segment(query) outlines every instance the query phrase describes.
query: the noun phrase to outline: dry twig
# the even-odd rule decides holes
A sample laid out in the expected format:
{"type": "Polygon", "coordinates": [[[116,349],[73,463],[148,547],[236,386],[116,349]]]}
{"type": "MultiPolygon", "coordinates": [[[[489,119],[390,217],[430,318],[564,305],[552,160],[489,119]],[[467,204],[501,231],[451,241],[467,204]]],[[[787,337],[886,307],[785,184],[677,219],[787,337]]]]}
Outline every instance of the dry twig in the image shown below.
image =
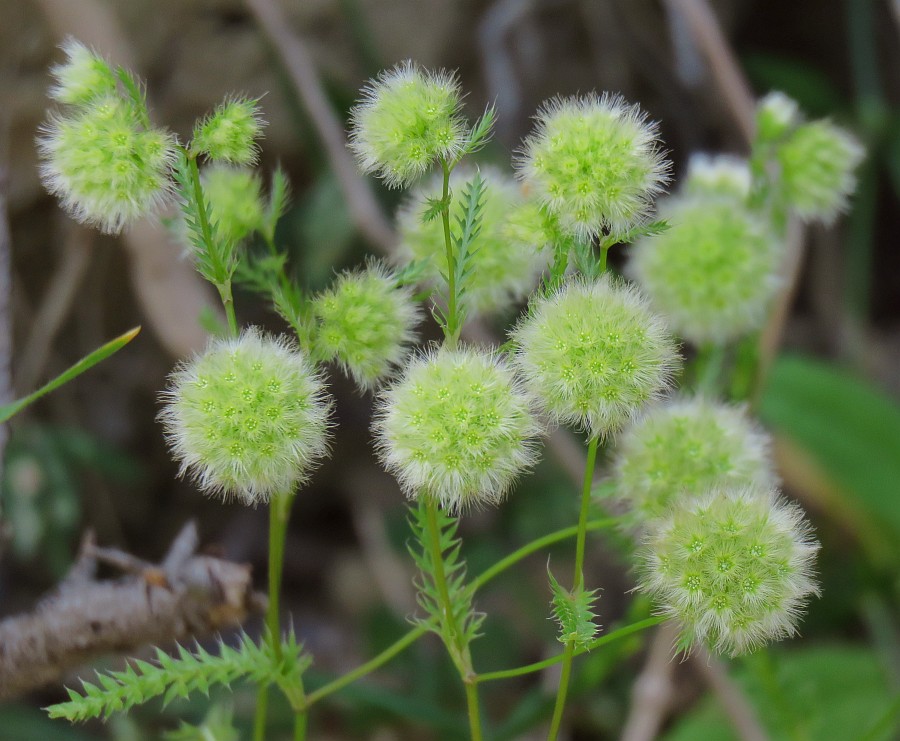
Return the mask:
{"type": "Polygon", "coordinates": [[[670,621],[659,626],[652,639],[644,668],[634,684],[632,691],[632,702],[620,741],[652,741],[657,735],[671,706],[674,690],[672,679],[675,667],[673,647],[677,638],[677,627],[670,621]]]}
{"type": "Polygon", "coordinates": [[[89,535],[69,575],[31,612],[0,621],[0,700],[6,700],[59,679],[63,673],[108,652],[129,652],[149,644],[160,645],[208,634],[240,623],[251,613],[261,609],[266,599],[252,591],[250,566],[196,554],[197,530],[192,522],[179,533],[163,562],[156,566],[114,549],[97,548],[89,535]],[[97,580],[96,569],[101,562],[128,572],[116,580],[97,580]]]}

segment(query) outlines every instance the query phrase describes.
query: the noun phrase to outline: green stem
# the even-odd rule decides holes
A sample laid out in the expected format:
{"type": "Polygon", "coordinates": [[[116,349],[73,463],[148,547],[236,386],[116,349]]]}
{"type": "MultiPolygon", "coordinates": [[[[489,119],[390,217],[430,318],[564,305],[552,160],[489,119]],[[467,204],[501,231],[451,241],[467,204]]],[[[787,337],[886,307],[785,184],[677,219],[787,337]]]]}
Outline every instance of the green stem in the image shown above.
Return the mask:
{"type": "MultiPolygon", "coordinates": [[[[582,589],[584,584],[583,569],[587,527],[587,520],[590,504],[592,485],[599,441],[599,436],[590,439],[584,474],[579,518],[576,537],[576,551],[573,580],[573,593],[582,589]]],[[[548,741],[553,741],[557,738],[565,706],[575,649],[574,641],[569,641],[566,645],[562,661],[562,668],[550,731],[548,735],[548,741]]],[[[605,249],[603,255],[607,254],[605,249]]]]}
{"type": "Polygon", "coordinates": [[[606,272],[607,268],[608,254],[610,247],[613,245],[611,244],[602,243],[600,249],[600,257],[598,269],[598,275],[601,275],[606,272]]]}
{"type": "Polygon", "coordinates": [[[714,397],[718,394],[720,381],[726,353],[725,345],[708,343],[701,348],[697,361],[697,372],[695,382],[697,391],[714,397]]]}
{"type": "Polygon", "coordinates": [[[234,337],[238,336],[238,330],[232,294],[231,281],[227,282],[229,283],[216,285],[219,292],[226,315],[230,335],[234,337]]]}
{"type": "MultiPolygon", "coordinates": [[[[667,618],[663,616],[655,616],[623,627],[609,633],[574,651],[574,656],[578,656],[607,644],[620,640],[628,636],[664,622],[667,618]]],[[[564,661],[566,652],[532,664],[510,669],[478,674],[478,683],[512,678],[538,672],[564,661]]]]}
{"type": "Polygon", "coordinates": [[[451,601],[444,568],[444,563],[440,543],[440,530],[437,519],[437,503],[430,497],[426,497],[425,505],[428,530],[428,537],[435,580],[443,614],[441,634],[465,687],[468,712],[472,741],[482,741],[480,715],[477,691],[477,676],[473,669],[468,647],[462,639],[460,629],[453,614],[451,601]]]}
{"type": "MultiPolygon", "coordinates": [[[[372,659],[348,673],[324,685],[306,697],[305,704],[307,708],[317,702],[338,691],[378,669],[430,631],[429,626],[420,626],[409,631],[372,659]]],[[[524,545],[481,573],[472,583],[472,590],[476,591],[500,574],[528,556],[546,547],[574,536],[577,532],[577,526],[571,526],[549,534],[524,545]]],[[[591,531],[613,526],[618,520],[610,518],[594,520],[587,523],[586,530],[591,531]]],[[[483,681],[484,675],[479,675],[478,682],[483,681]]]]}
{"type": "Polygon", "coordinates": [[[445,329],[445,341],[451,350],[455,348],[459,333],[457,309],[456,280],[456,258],[450,231],[450,175],[453,167],[442,157],[441,164],[443,177],[442,186],[442,198],[445,206],[441,209],[441,215],[447,261],[448,294],[447,298],[448,310],[445,329]]]}
{"type": "Polygon", "coordinates": [[[294,741],[305,741],[307,730],[307,715],[305,711],[297,714],[296,713],[294,727],[294,733],[293,737],[294,741]]]}
{"type": "MultiPolygon", "coordinates": [[[[267,638],[276,657],[280,659],[282,654],[280,620],[280,596],[287,529],[291,504],[293,500],[293,493],[285,493],[274,496],[270,504],[269,550],[269,566],[268,581],[269,585],[268,604],[265,621],[267,638]]],[[[254,741],[264,741],[265,735],[268,699],[268,685],[259,687],[254,725],[254,741]]],[[[303,710],[298,712],[297,724],[300,724],[300,716],[305,716],[304,691],[301,678],[297,678],[299,685],[297,689],[303,710]]],[[[305,730],[305,719],[302,724],[305,730]]]]}

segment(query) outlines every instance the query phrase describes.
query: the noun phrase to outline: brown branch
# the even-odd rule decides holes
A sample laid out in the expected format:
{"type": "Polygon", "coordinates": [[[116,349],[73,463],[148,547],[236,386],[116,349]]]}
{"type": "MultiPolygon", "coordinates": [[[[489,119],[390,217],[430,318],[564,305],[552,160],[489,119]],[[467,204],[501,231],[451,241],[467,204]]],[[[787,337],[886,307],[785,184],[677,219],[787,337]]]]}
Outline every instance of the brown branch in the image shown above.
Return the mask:
{"type": "Polygon", "coordinates": [[[692,665],[698,670],[707,684],[711,688],[741,741],[769,741],[769,736],[763,727],[754,709],[741,689],[729,676],[726,666],[719,660],[700,647],[691,654],[692,665]]]}
{"type": "Polygon", "coordinates": [[[711,8],[706,0],[664,0],[671,13],[677,13],[684,19],[697,46],[709,65],[716,88],[731,113],[737,127],[747,143],[752,142],[754,136],[755,102],[751,88],[734,55],[711,8]]]}
{"type": "Polygon", "coordinates": [[[632,704],[621,736],[619,741],[651,741],[655,739],[670,709],[674,693],[673,676],[675,666],[673,647],[677,638],[677,626],[670,620],[659,626],[652,639],[644,668],[636,680],[632,690],[632,704]]]}
{"type": "Polygon", "coordinates": [[[195,553],[197,541],[196,526],[191,522],[179,534],[162,563],[156,566],[114,549],[97,548],[88,536],[73,568],[57,589],[38,604],[34,611],[0,621],[0,700],[6,700],[59,679],[67,671],[109,652],[130,652],[148,644],[159,645],[204,635],[241,623],[250,613],[261,611],[265,598],[253,592],[249,566],[195,553]],[[126,575],[113,580],[97,580],[96,571],[99,561],[126,570],[126,575]]]}
{"type": "Polygon", "coordinates": [[[277,3],[270,0],[246,0],[246,4],[283,64],[305,109],[310,117],[322,143],[333,171],[343,192],[352,220],[362,235],[381,253],[388,252],[396,242],[395,234],[380,208],[367,181],[362,179],[347,149],[343,126],[331,107],[320,81],[312,58],[302,39],[290,29],[289,24],[277,3]]]}

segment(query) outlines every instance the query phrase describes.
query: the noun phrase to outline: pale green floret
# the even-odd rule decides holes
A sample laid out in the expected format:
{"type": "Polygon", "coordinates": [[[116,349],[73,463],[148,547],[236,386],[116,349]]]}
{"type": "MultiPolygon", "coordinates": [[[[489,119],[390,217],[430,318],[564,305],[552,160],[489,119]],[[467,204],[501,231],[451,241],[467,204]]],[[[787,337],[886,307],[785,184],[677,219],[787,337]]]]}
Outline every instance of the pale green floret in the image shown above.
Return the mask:
{"type": "Polygon", "coordinates": [[[112,95],[116,92],[117,82],[116,75],[105,60],[80,42],[70,37],[62,44],[62,48],[67,57],[66,62],[51,68],[51,73],[56,83],[49,89],[49,96],[65,104],[81,105],[88,103],[97,98],[112,95]]]}
{"type": "Polygon", "coordinates": [[[665,515],[673,502],[688,497],[696,497],[716,488],[771,488],[776,480],[769,454],[769,437],[749,420],[743,409],[701,398],[674,401],[655,407],[629,427],[616,441],[614,476],[616,494],[628,503],[636,520],[641,523],[665,515]]]}
{"type": "Polygon", "coordinates": [[[264,124],[259,106],[256,100],[244,98],[234,98],[224,102],[195,126],[190,147],[194,153],[204,154],[212,160],[241,165],[254,164],[258,156],[257,139],[261,137],[264,124]]]}
{"type": "Polygon", "coordinates": [[[766,142],[772,142],[783,138],[800,122],[801,118],[799,107],[795,101],[783,93],[776,91],[770,93],[760,100],[757,109],[756,116],[757,138],[766,142]]]}
{"type": "Polygon", "coordinates": [[[537,397],[545,410],[554,420],[587,430],[592,437],[602,437],[619,429],[636,415],[641,408],[665,390],[679,361],[676,346],[665,325],[650,309],[648,303],[635,289],[605,275],[594,282],[571,280],[552,296],[538,299],[512,333],[512,339],[517,348],[515,362],[528,390],[537,397]]]}
{"type": "Polygon", "coordinates": [[[521,178],[533,188],[537,198],[559,217],[565,228],[583,237],[595,237],[606,231],[619,235],[648,218],[653,201],[667,181],[670,164],[661,151],[656,124],[648,121],[637,105],[628,105],[620,97],[605,95],[576,98],[555,99],[545,103],[536,116],[536,129],[525,141],[517,165],[521,178]]]}
{"type": "Polygon", "coordinates": [[[166,404],[160,415],[173,456],[181,465],[181,474],[190,474],[202,490],[212,495],[234,496],[249,504],[267,502],[272,496],[289,492],[306,479],[314,465],[327,453],[330,405],[321,379],[305,356],[284,339],[271,339],[252,327],[237,338],[213,340],[205,352],[174,370],[164,396],[166,404]]]}
{"type": "Polygon", "coordinates": [[[539,266],[543,267],[554,260],[556,255],[561,255],[567,265],[568,259],[578,243],[578,238],[562,226],[558,217],[533,198],[527,198],[512,205],[507,214],[502,229],[502,237],[525,250],[525,254],[534,256],[539,266]]]}
{"type": "Polygon", "coordinates": [[[691,156],[688,165],[688,172],[683,185],[684,193],[693,196],[712,196],[731,197],[740,202],[746,202],[750,194],[752,185],[752,177],[749,164],[745,159],[729,155],[708,155],[699,153],[691,156]]]}
{"type": "Polygon", "coordinates": [[[314,343],[315,352],[323,360],[336,360],[361,388],[368,389],[376,385],[404,360],[415,337],[414,328],[420,317],[410,289],[397,287],[396,277],[378,263],[373,263],[364,270],[342,273],[328,290],[318,295],[313,301],[313,312],[318,322],[314,343]]]}
{"type": "MultiPolygon", "coordinates": [[[[550,257],[534,239],[543,239],[543,235],[534,235],[533,240],[520,233],[523,239],[511,238],[509,231],[509,216],[516,211],[522,201],[518,186],[513,179],[492,168],[486,168],[480,172],[485,182],[485,193],[481,217],[481,227],[468,260],[470,271],[461,301],[472,314],[487,314],[500,311],[525,298],[535,286],[550,257]]],[[[412,194],[396,214],[400,241],[395,259],[402,264],[415,259],[424,263],[423,280],[430,285],[441,285],[448,270],[442,221],[439,217],[425,223],[421,217],[428,207],[427,198],[440,198],[442,182],[437,178],[412,194]]],[[[455,193],[460,194],[471,173],[457,169],[450,179],[455,193]]],[[[451,218],[455,218],[457,209],[455,204],[451,209],[451,218]]]]}
{"type": "Polygon", "coordinates": [[[788,206],[804,219],[809,221],[816,220],[827,224],[833,221],[839,213],[846,210],[849,198],[856,186],[855,170],[864,157],[864,150],[860,142],[844,130],[825,120],[819,120],[799,126],[777,150],[777,158],[781,168],[782,193],[788,206]]]}
{"type": "Polygon", "coordinates": [[[203,192],[210,209],[211,221],[216,224],[217,234],[222,238],[235,243],[239,242],[262,227],[265,210],[260,177],[254,170],[218,164],[213,164],[204,169],[201,176],[203,192]]]}
{"type": "Polygon", "coordinates": [[[43,128],[38,141],[38,149],[42,162],[40,170],[42,179],[48,191],[59,197],[65,210],[78,221],[96,226],[106,233],[118,233],[128,224],[154,211],[167,197],[171,189],[170,170],[175,158],[175,142],[171,135],[160,129],[142,127],[139,113],[130,102],[116,97],[103,97],[79,108],[70,115],[53,117],[43,128]]]}
{"type": "Polygon", "coordinates": [[[468,140],[468,129],[461,112],[461,97],[459,84],[455,74],[444,71],[433,72],[424,70],[410,60],[380,74],[362,90],[362,99],[351,111],[350,145],[364,173],[374,173],[383,178],[389,187],[403,187],[409,185],[421,176],[440,158],[452,163],[462,152],[468,140]]]}
{"type": "Polygon", "coordinates": [[[680,500],[668,516],[651,524],[640,558],[639,588],[658,601],[661,611],[677,620],[683,629],[681,643],[686,648],[699,643],[723,654],[738,655],[797,633],[796,624],[810,596],[820,593],[813,575],[813,561],[819,547],[800,508],[781,501],[775,491],[728,488],[716,490],[698,498],[680,500]]]}
{"type": "Polygon", "coordinates": [[[400,379],[383,393],[374,427],[380,455],[385,467],[394,474],[409,498],[433,497],[452,513],[500,502],[517,476],[530,469],[536,460],[535,439],[540,431],[531,411],[530,399],[518,385],[510,367],[497,356],[466,348],[452,350],[441,348],[411,362],[400,379]]]}
{"type": "Polygon", "coordinates": [[[657,311],[665,316],[671,328],[682,337],[696,344],[728,342],[758,329],[764,321],[768,304],[778,285],[778,269],[782,252],[780,243],[763,220],[730,198],[697,197],[672,200],[661,209],[661,215],[669,221],[669,229],[657,236],[639,239],[630,251],[629,273],[641,286],[657,311]]]}

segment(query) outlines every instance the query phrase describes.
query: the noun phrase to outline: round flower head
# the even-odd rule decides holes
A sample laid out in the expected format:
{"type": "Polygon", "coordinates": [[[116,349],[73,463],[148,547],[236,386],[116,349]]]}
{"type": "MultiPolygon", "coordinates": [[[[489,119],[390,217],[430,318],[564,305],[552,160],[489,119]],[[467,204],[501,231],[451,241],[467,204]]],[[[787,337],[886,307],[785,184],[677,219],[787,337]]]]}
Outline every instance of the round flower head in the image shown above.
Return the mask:
{"type": "Polygon", "coordinates": [[[263,223],[265,210],[260,179],[257,173],[250,169],[217,164],[213,164],[204,169],[201,177],[204,195],[208,203],[212,222],[216,224],[217,236],[236,244],[261,227],[263,223]]]}
{"type": "Polygon", "coordinates": [[[693,196],[717,196],[730,197],[743,202],[749,197],[752,184],[752,177],[748,161],[729,155],[708,155],[699,153],[691,156],[688,165],[688,172],[683,187],[686,193],[693,196]]]}
{"type": "Polygon", "coordinates": [[[410,289],[397,287],[395,276],[378,263],[372,263],[364,270],[343,273],[328,290],[317,296],[313,303],[313,312],[319,322],[315,338],[316,353],[324,360],[336,360],[362,389],[371,388],[401,362],[415,338],[413,329],[420,317],[410,289]]]}
{"type": "Polygon", "coordinates": [[[521,245],[529,254],[539,256],[541,265],[548,263],[557,254],[570,255],[577,242],[577,237],[563,227],[558,217],[533,198],[525,198],[512,205],[509,209],[502,230],[503,237],[510,242],[521,245]]]}
{"type": "Polygon", "coordinates": [[[694,343],[723,343],[744,335],[761,326],[770,299],[778,285],[777,273],[781,252],[779,244],[765,222],[730,198],[698,197],[672,200],[661,211],[671,227],[660,235],[638,239],[630,252],[629,273],[642,287],[657,310],[664,314],[673,330],[694,343]]]}
{"type": "Polygon", "coordinates": [[[674,500],[701,495],[717,487],[769,488],[776,482],[768,452],[769,437],[750,422],[742,409],[700,398],[694,398],[667,403],[656,407],[631,425],[617,440],[614,469],[617,495],[628,501],[637,520],[643,522],[664,515],[674,500]]]}
{"type": "Polygon", "coordinates": [[[668,516],[651,525],[640,558],[639,588],[658,600],[663,612],[681,622],[684,648],[699,642],[723,654],[739,655],[774,640],[795,634],[797,620],[808,598],[819,593],[813,577],[813,562],[818,546],[800,509],[779,500],[775,492],[767,490],[719,489],[698,498],[689,498],[678,501],[668,516]]]}
{"type": "Polygon", "coordinates": [[[833,221],[838,214],[846,209],[849,197],[856,187],[855,170],[864,157],[864,150],[861,144],[847,132],[824,119],[799,126],[777,150],[777,156],[781,169],[783,195],[789,207],[805,220],[818,220],[827,224],[833,221]]]}
{"type": "MultiPolygon", "coordinates": [[[[533,289],[547,260],[547,253],[541,253],[533,243],[509,238],[506,230],[508,214],[520,204],[519,190],[515,181],[491,167],[480,171],[486,185],[481,216],[481,227],[468,259],[471,270],[466,280],[466,290],[463,300],[468,310],[479,315],[499,311],[522,299],[533,289]]],[[[424,222],[422,217],[428,206],[427,198],[441,196],[441,181],[435,178],[428,186],[412,194],[397,214],[400,243],[396,258],[398,262],[420,261],[424,263],[423,279],[431,285],[440,284],[448,270],[443,227],[440,217],[424,222]]],[[[460,195],[472,173],[457,170],[451,175],[456,202],[451,208],[451,221],[456,217],[460,195]]]]}
{"type": "Polygon", "coordinates": [[[50,69],[56,83],[49,90],[49,96],[63,103],[77,105],[85,104],[96,98],[112,95],[116,92],[117,82],[115,74],[105,60],[80,42],[70,37],[62,44],[62,48],[67,57],[66,62],[50,69]]]}
{"type": "Polygon", "coordinates": [[[238,338],[213,340],[205,351],[174,371],[164,396],[166,404],[160,416],[174,457],[181,463],[181,474],[189,473],[203,490],[211,494],[234,495],[250,505],[267,501],[274,495],[291,491],[308,476],[311,469],[327,452],[329,406],[321,379],[303,354],[284,340],[268,338],[251,327],[238,338]]]}
{"type": "Polygon", "coordinates": [[[400,379],[383,393],[375,425],[378,449],[386,468],[397,477],[406,494],[412,498],[422,495],[436,498],[447,509],[456,512],[483,505],[499,503],[517,476],[535,463],[535,438],[540,432],[531,412],[529,398],[518,385],[510,368],[499,357],[467,348],[452,350],[441,348],[411,362],[400,379]]]}
{"type": "Polygon", "coordinates": [[[212,160],[241,165],[253,164],[258,156],[258,147],[256,141],[261,136],[264,123],[257,100],[243,98],[233,98],[225,101],[195,126],[191,146],[192,151],[204,154],[212,160]]]}
{"type": "Polygon", "coordinates": [[[468,129],[461,113],[461,99],[459,83],[455,75],[444,71],[432,72],[424,70],[410,60],[380,74],[362,92],[362,101],[351,110],[350,146],[356,155],[363,173],[376,173],[391,187],[407,186],[421,176],[438,159],[454,160],[462,151],[467,141],[468,129]]]}
{"type": "Polygon", "coordinates": [[[756,113],[756,120],[757,136],[761,141],[771,142],[782,138],[798,124],[801,118],[798,104],[788,96],[783,93],[776,91],[768,94],[759,102],[756,113]]]}
{"type": "Polygon", "coordinates": [[[513,332],[512,338],[517,347],[515,360],[528,390],[538,398],[546,411],[556,420],[586,429],[593,436],[603,436],[620,428],[636,414],[641,407],[664,390],[678,361],[676,347],[663,322],[651,312],[645,299],[633,288],[604,275],[595,282],[570,281],[554,294],[537,300],[513,332]]]}
{"type": "Polygon", "coordinates": [[[126,225],[154,211],[165,199],[171,187],[169,172],[175,157],[174,139],[163,130],[144,127],[140,121],[141,116],[135,105],[119,97],[104,96],[80,107],[69,115],[52,117],[44,126],[38,141],[38,150],[42,160],[40,171],[46,189],[61,199],[62,205],[77,221],[94,225],[106,233],[118,233],[126,225]]]}
{"type": "Polygon", "coordinates": [[[536,116],[536,130],[525,141],[517,164],[521,177],[534,188],[535,194],[562,222],[566,228],[582,236],[598,236],[604,229],[618,235],[646,219],[653,200],[667,180],[670,165],[661,151],[656,124],[649,122],[637,105],[628,105],[621,97],[604,94],[577,98],[555,99],[545,103],[536,116]]]}

